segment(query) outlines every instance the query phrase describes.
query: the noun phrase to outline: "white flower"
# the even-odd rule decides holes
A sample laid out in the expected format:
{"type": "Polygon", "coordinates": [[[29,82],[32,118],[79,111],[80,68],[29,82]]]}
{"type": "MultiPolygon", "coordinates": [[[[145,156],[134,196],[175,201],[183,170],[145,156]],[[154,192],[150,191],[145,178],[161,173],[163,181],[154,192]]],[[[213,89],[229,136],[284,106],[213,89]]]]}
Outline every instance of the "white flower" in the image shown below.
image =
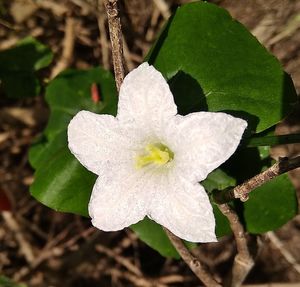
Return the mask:
{"type": "Polygon", "coordinates": [[[110,115],[100,115],[85,111],[80,111],[71,121],[68,128],[68,138],[70,150],[85,167],[99,176],[94,186],[89,204],[89,212],[94,226],[105,231],[116,231],[135,223],[147,216],[168,229],[173,233],[183,239],[194,242],[209,242],[216,241],[215,230],[215,220],[209,199],[203,187],[198,183],[206,178],[209,173],[229,158],[235,152],[247,124],[244,120],[222,113],[202,112],[192,113],[186,116],[177,115],[177,109],[168,85],[162,75],[152,66],[144,63],[126,76],[120,90],[117,118],[110,115]]]}

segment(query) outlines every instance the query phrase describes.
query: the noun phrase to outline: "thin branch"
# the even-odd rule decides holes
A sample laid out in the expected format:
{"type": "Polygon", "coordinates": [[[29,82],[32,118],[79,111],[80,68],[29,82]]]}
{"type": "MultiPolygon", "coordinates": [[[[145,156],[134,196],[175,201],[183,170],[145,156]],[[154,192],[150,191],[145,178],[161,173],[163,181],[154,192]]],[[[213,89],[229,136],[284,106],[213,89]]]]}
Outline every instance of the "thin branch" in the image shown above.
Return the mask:
{"type": "Polygon", "coordinates": [[[300,167],[300,156],[291,159],[285,158],[283,158],[279,159],[279,161],[269,168],[261,173],[253,177],[242,184],[237,186],[233,189],[233,192],[234,198],[238,198],[242,201],[247,201],[249,193],[256,188],[278,176],[289,171],[300,167]]]}
{"type": "Polygon", "coordinates": [[[118,1],[116,0],[106,0],[105,3],[106,10],[108,18],[109,30],[111,43],[112,47],[112,51],[113,63],[117,88],[119,92],[119,90],[124,78],[125,72],[123,63],[124,63],[123,49],[122,40],[122,35],[120,17],[119,18],[118,1]]]}
{"type": "Polygon", "coordinates": [[[157,7],[161,13],[165,20],[167,20],[171,15],[170,9],[168,3],[164,0],[154,0],[154,3],[157,7]]]}
{"type": "Polygon", "coordinates": [[[63,41],[63,48],[62,55],[60,59],[54,67],[51,74],[51,78],[53,78],[57,75],[71,64],[73,58],[73,54],[75,39],[75,21],[72,17],[68,17],[66,18],[65,29],[65,35],[63,41]]]}
{"type": "Polygon", "coordinates": [[[6,211],[2,211],[2,216],[6,224],[11,230],[14,234],[17,241],[19,245],[20,251],[24,256],[27,262],[30,264],[34,261],[35,257],[35,255],[29,241],[27,241],[26,237],[25,237],[19,224],[13,216],[12,212],[6,211]]]}
{"type": "Polygon", "coordinates": [[[107,256],[114,259],[115,261],[126,268],[127,268],[127,270],[140,277],[142,277],[142,274],[140,270],[128,259],[116,253],[115,251],[105,247],[105,246],[98,244],[95,247],[96,251],[100,253],[104,253],[107,256]]]}
{"type": "Polygon", "coordinates": [[[109,46],[109,41],[107,38],[105,24],[103,1],[102,0],[98,0],[97,7],[98,9],[97,18],[100,35],[101,52],[102,58],[103,67],[106,69],[109,69],[110,67],[109,54],[110,47],[109,46]]]}
{"type": "MultiPolygon", "coordinates": [[[[117,89],[119,90],[125,75],[123,50],[121,26],[118,9],[118,0],[106,0],[105,5],[108,17],[108,21],[109,27],[110,37],[112,48],[113,63],[115,74],[117,89]]],[[[190,253],[181,240],[181,239],[176,236],[166,229],[164,230],[178,252],[181,256],[183,260],[187,263],[190,268],[196,275],[206,286],[217,287],[222,287],[204,267],[202,263],[195,257],[190,253]]]]}
{"type": "Polygon", "coordinates": [[[237,247],[237,254],[235,257],[232,270],[228,282],[226,282],[225,286],[236,287],[241,286],[247,275],[250,271],[254,264],[254,261],[251,255],[248,247],[247,240],[243,226],[240,222],[238,216],[232,208],[227,204],[222,204],[218,206],[221,212],[226,216],[229,221],[232,230],[234,235],[237,247]]]}
{"type": "Polygon", "coordinates": [[[300,265],[297,261],[295,257],[291,254],[291,252],[287,250],[282,242],[275,233],[271,231],[266,234],[269,239],[272,243],[280,252],[289,264],[291,264],[291,265],[298,274],[300,274],[300,265]]]}
{"type": "Polygon", "coordinates": [[[299,133],[297,134],[293,134],[279,135],[271,136],[257,137],[253,137],[249,139],[245,139],[245,146],[248,147],[267,146],[274,146],[278,145],[289,144],[300,143],[300,135],[299,133]]]}
{"type": "Polygon", "coordinates": [[[213,278],[212,274],[210,274],[206,268],[196,257],[191,254],[180,238],[179,238],[169,231],[168,229],[164,228],[165,231],[168,237],[175,248],[180,255],[181,257],[198,278],[207,286],[213,287],[217,287],[222,286],[213,278]]]}
{"type": "Polygon", "coordinates": [[[127,69],[132,70],[135,68],[135,64],[133,63],[129,47],[128,46],[125,38],[123,36],[122,40],[123,38],[123,44],[124,56],[126,61],[125,61],[127,69]]]}
{"type": "Polygon", "coordinates": [[[216,203],[221,204],[228,202],[234,199],[239,199],[244,202],[248,200],[250,192],[260,186],[269,181],[282,174],[300,167],[300,156],[291,159],[285,158],[280,158],[278,162],[277,162],[272,166],[259,174],[249,179],[243,183],[233,188],[228,188],[224,190],[220,191],[216,191],[212,193],[213,199],[216,203]]]}

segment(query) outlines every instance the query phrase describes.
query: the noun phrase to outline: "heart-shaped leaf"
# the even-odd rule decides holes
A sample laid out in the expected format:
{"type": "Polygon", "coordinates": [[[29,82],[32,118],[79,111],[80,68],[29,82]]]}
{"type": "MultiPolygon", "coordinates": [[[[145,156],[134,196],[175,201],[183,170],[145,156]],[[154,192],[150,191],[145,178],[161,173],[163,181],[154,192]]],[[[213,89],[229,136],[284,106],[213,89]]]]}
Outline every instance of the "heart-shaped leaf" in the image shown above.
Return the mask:
{"type": "Polygon", "coordinates": [[[284,73],[278,60],[268,52],[246,28],[235,20],[223,9],[213,4],[197,1],[178,8],[167,24],[147,58],[149,62],[155,66],[169,80],[180,113],[184,114],[200,110],[217,111],[224,111],[248,120],[250,130],[260,132],[277,123],[291,110],[292,104],[296,102],[296,93],[290,77],[284,73]]]}
{"type": "Polygon", "coordinates": [[[27,37],[21,41],[13,48],[0,52],[0,77],[4,89],[8,97],[19,98],[38,95],[40,91],[40,85],[35,72],[49,65],[52,61],[53,55],[50,49],[31,37],[27,37]]]}
{"type": "Polygon", "coordinates": [[[105,113],[116,114],[117,100],[115,85],[112,75],[108,72],[100,68],[92,68],[94,69],[83,71],[66,71],[52,81],[47,88],[46,93],[46,99],[50,107],[51,111],[49,122],[44,134],[39,141],[32,146],[29,154],[29,158],[32,165],[36,170],[34,183],[31,186],[30,190],[32,195],[44,204],[56,210],[75,213],[87,216],[87,207],[91,192],[96,179],[95,175],[85,169],[70,152],[67,146],[67,126],[73,116],[79,111],[84,109],[99,113],[105,113]],[[99,102],[95,102],[91,95],[91,88],[95,89],[95,84],[98,84],[99,102]]]}

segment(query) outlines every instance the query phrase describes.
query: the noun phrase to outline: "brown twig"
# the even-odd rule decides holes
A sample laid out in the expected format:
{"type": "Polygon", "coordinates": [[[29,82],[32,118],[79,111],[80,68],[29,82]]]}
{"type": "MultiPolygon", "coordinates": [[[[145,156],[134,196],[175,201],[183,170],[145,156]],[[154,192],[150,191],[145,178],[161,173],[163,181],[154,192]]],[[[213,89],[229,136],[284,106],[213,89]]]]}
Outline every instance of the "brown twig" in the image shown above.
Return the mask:
{"type": "Polygon", "coordinates": [[[225,190],[213,192],[213,198],[215,202],[220,204],[228,202],[234,199],[239,199],[244,202],[248,200],[250,192],[260,186],[269,181],[282,174],[300,167],[300,156],[291,159],[287,158],[282,158],[272,166],[266,170],[255,176],[249,179],[243,183],[233,188],[229,188],[225,190]]]}
{"type": "Polygon", "coordinates": [[[277,248],[286,260],[293,268],[299,275],[300,273],[300,265],[290,251],[287,250],[282,242],[274,232],[271,231],[266,234],[269,239],[273,245],[277,248]]]}
{"type": "Polygon", "coordinates": [[[75,38],[75,20],[71,17],[67,17],[65,25],[65,35],[63,41],[63,48],[62,55],[60,59],[54,67],[51,74],[51,78],[53,78],[70,65],[72,61],[73,55],[74,46],[75,38]]]}
{"type": "Polygon", "coordinates": [[[24,256],[27,262],[30,264],[34,261],[35,257],[32,247],[30,243],[25,237],[19,224],[13,216],[12,212],[6,211],[2,211],[2,216],[6,224],[11,230],[13,232],[18,243],[20,248],[20,251],[24,256]]]}
{"type": "Polygon", "coordinates": [[[153,8],[153,12],[151,17],[150,24],[146,33],[145,39],[150,42],[151,41],[154,39],[155,29],[154,29],[157,24],[160,14],[160,13],[159,9],[155,6],[153,8]]]}
{"type": "Polygon", "coordinates": [[[123,63],[124,63],[123,49],[122,40],[122,35],[120,17],[119,18],[118,1],[116,0],[106,0],[105,3],[106,10],[108,18],[109,30],[111,43],[112,47],[112,51],[113,63],[117,88],[119,92],[119,90],[124,78],[125,72],[123,63]]]}
{"type": "Polygon", "coordinates": [[[164,0],[154,0],[154,3],[157,7],[161,13],[165,20],[167,20],[171,15],[170,9],[168,3],[164,0]]]}
{"type": "Polygon", "coordinates": [[[235,257],[232,270],[227,283],[225,281],[225,286],[237,287],[241,285],[253,266],[254,265],[254,261],[251,255],[248,247],[247,240],[243,226],[240,222],[238,216],[234,210],[227,204],[222,204],[218,206],[221,212],[226,216],[229,221],[232,230],[234,235],[237,247],[237,254],[235,257]]]}
{"type": "Polygon", "coordinates": [[[125,61],[127,69],[131,70],[135,68],[135,66],[132,60],[132,56],[131,54],[125,38],[123,36],[122,40],[123,38],[123,44],[124,56],[126,61],[125,61]]]}
{"type": "Polygon", "coordinates": [[[242,201],[246,201],[248,199],[248,195],[251,191],[265,183],[280,175],[289,171],[300,167],[300,156],[291,159],[285,158],[278,159],[280,160],[279,161],[269,168],[261,173],[253,177],[242,184],[237,186],[233,189],[233,192],[234,198],[238,198],[242,201]]]}
{"type": "Polygon", "coordinates": [[[158,278],[158,282],[162,283],[163,284],[180,284],[185,283],[185,284],[190,281],[193,281],[193,277],[191,276],[185,276],[177,274],[173,274],[175,275],[170,275],[162,276],[158,278]]]}
{"type": "Polygon", "coordinates": [[[105,25],[104,10],[103,4],[103,0],[98,0],[98,13],[97,17],[99,30],[100,34],[100,38],[101,50],[102,59],[103,67],[108,70],[110,68],[109,53],[110,48],[109,45],[109,41],[107,38],[105,25]]]}
{"type": "Polygon", "coordinates": [[[112,250],[102,245],[98,244],[95,247],[96,251],[103,253],[107,256],[114,259],[116,262],[123,266],[129,271],[136,275],[141,277],[142,275],[141,271],[128,259],[118,254],[112,250]]]}
{"type": "MultiPolygon", "coordinates": [[[[112,49],[113,63],[115,74],[117,89],[119,90],[124,78],[125,73],[124,66],[124,61],[122,39],[121,25],[118,10],[118,0],[106,0],[105,5],[108,17],[109,30],[112,49]]],[[[181,240],[181,239],[176,236],[166,229],[165,231],[174,246],[182,258],[196,275],[205,285],[213,287],[217,287],[221,286],[205,268],[201,262],[195,257],[190,253],[181,240]]]]}
{"type": "Polygon", "coordinates": [[[196,257],[191,254],[180,238],[179,238],[169,231],[168,229],[164,228],[165,231],[168,237],[175,248],[180,255],[181,257],[198,278],[207,286],[213,287],[222,286],[213,278],[212,274],[210,274],[206,268],[196,257]]]}
{"type": "Polygon", "coordinates": [[[158,282],[154,279],[148,279],[141,276],[136,276],[136,275],[126,271],[121,271],[116,268],[115,268],[108,270],[104,270],[104,274],[105,273],[113,277],[114,276],[121,279],[125,279],[131,283],[132,283],[132,286],[143,287],[154,287],[152,286],[159,287],[168,287],[168,286],[162,283],[158,282]]]}

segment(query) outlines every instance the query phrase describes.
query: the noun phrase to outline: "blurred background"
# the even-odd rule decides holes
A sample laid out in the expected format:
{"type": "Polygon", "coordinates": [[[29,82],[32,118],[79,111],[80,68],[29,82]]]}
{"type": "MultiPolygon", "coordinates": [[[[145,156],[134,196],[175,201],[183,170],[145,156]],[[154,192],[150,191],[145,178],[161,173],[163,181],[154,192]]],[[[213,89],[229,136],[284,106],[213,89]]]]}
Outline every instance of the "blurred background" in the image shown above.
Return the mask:
{"type": "MultiPolygon", "coordinates": [[[[8,99],[0,90],[0,275],[30,286],[73,286],[200,286],[199,282],[183,262],[164,258],[140,241],[131,230],[111,233],[105,233],[91,227],[90,221],[79,216],[55,212],[42,205],[29,195],[29,186],[33,181],[33,171],[28,162],[28,150],[35,137],[39,135],[47,123],[49,110],[44,101],[42,88],[41,96],[24,99],[8,99]]],[[[30,35],[49,47],[54,52],[54,60],[51,65],[39,72],[44,84],[64,69],[69,67],[83,69],[99,65],[112,71],[111,54],[106,17],[102,0],[0,0],[0,50],[11,48],[21,39],[30,35]]],[[[300,87],[300,0],[221,0],[212,2],[227,9],[233,17],[245,25],[281,62],[287,72],[291,74],[298,92],[300,87]]],[[[300,257],[300,215],[275,232],[270,232],[260,238],[261,246],[254,269],[250,273],[246,282],[250,284],[273,282],[300,285],[300,257]]],[[[191,1],[154,0],[124,0],[120,2],[124,40],[124,53],[128,71],[141,63],[165,22],[178,5],[191,1]]],[[[219,276],[223,276],[230,267],[236,249],[229,235],[221,239],[219,243],[205,244],[193,251],[219,276]]],[[[300,110],[298,106],[291,116],[278,126],[278,131],[282,133],[293,133],[300,132],[300,110]]],[[[300,144],[276,147],[272,151],[274,158],[281,156],[294,156],[300,153],[300,144]]],[[[299,171],[294,171],[290,175],[300,195],[299,171]]],[[[15,286],[6,284],[0,282],[0,286],[15,286]]]]}

